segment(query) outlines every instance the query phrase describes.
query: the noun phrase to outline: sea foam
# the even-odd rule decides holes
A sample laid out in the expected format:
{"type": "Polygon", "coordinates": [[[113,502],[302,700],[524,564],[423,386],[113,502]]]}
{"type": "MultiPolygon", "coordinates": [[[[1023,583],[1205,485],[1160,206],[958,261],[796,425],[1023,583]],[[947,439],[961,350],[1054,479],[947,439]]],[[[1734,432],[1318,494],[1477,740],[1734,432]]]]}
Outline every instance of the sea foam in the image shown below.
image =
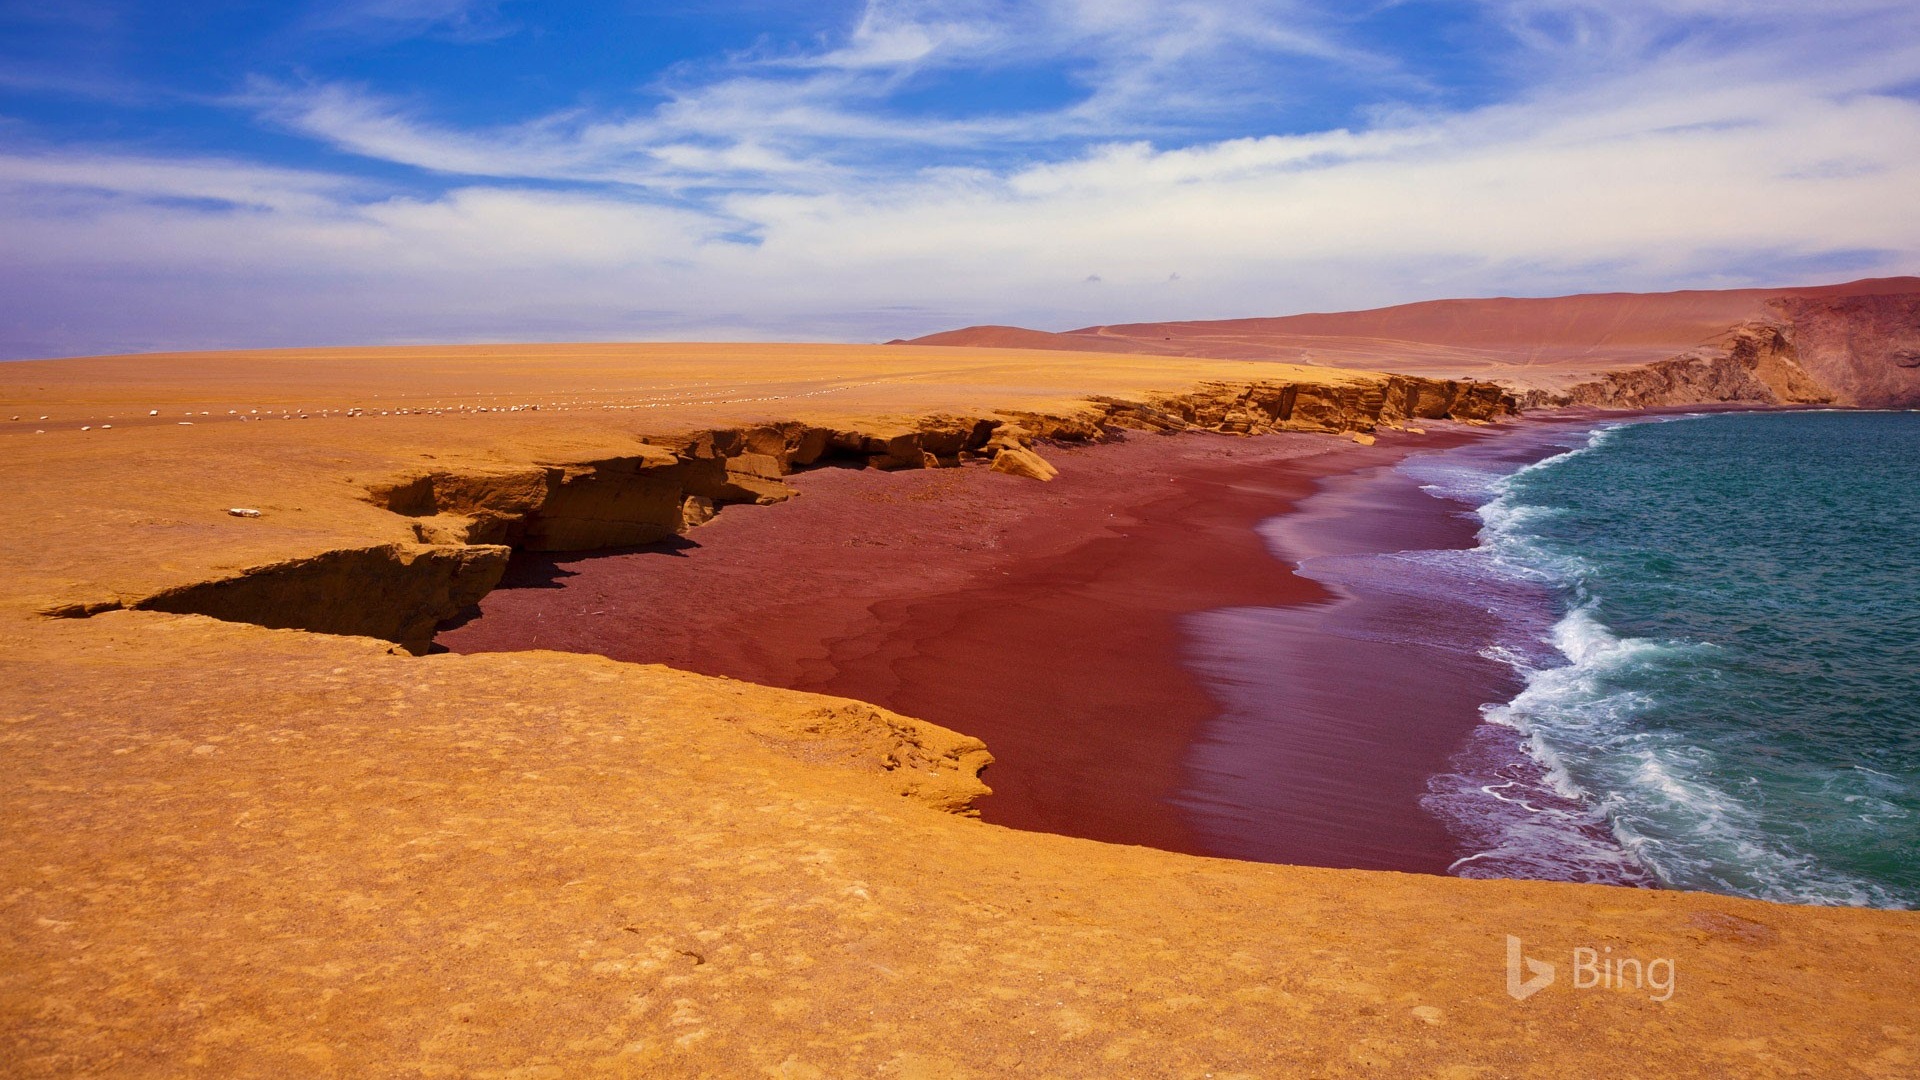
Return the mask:
{"type": "MultiPolygon", "coordinates": [[[[1913,898],[1889,882],[1838,868],[1818,852],[1823,836],[1811,829],[1798,836],[1780,824],[1778,779],[1750,768],[1768,754],[1769,723],[1756,723],[1752,731],[1688,725],[1685,704],[1736,695],[1746,658],[1703,638],[1623,635],[1606,621],[1605,575],[1582,547],[1584,523],[1568,524],[1567,510],[1542,496],[1559,470],[1616,442],[1624,425],[1610,425],[1570,440],[1564,451],[1510,473],[1468,455],[1446,453],[1410,459],[1401,467],[1431,494],[1474,506],[1482,523],[1478,547],[1466,553],[1399,553],[1401,561],[1426,561],[1458,590],[1480,589],[1479,597],[1510,607],[1499,639],[1485,644],[1482,654],[1512,666],[1524,686],[1513,699],[1483,706],[1484,723],[1453,761],[1453,771],[1433,779],[1423,806],[1446,822],[1468,851],[1452,868],[1463,877],[1521,876],[1698,888],[1783,901],[1908,907],[1913,898]]],[[[1863,827],[1906,820],[1912,789],[1906,777],[1847,765],[1800,769],[1823,777],[1809,793],[1793,785],[1795,798],[1825,797],[1863,827]]],[[[1658,553],[1632,555],[1658,569],[1658,553]]]]}

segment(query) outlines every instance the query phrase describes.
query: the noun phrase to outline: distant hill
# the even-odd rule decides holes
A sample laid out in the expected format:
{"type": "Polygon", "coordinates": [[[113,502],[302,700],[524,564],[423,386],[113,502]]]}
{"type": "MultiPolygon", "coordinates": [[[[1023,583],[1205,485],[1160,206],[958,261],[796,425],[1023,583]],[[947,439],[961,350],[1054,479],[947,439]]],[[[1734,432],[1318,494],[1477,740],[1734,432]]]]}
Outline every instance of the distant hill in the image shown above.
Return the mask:
{"type": "Polygon", "coordinates": [[[1868,404],[1908,403],[1920,399],[1920,363],[1904,363],[1920,353],[1920,277],[1896,277],[1796,288],[1593,294],[1537,299],[1506,298],[1438,300],[1362,311],[1238,319],[1102,325],[1055,333],[1010,326],[974,326],[913,339],[904,344],[1106,352],[1223,359],[1270,360],[1437,376],[1498,379],[1519,389],[1562,391],[1602,373],[1646,365],[1722,344],[1733,329],[1751,323],[1801,328],[1809,373],[1841,402],[1868,404]]]}

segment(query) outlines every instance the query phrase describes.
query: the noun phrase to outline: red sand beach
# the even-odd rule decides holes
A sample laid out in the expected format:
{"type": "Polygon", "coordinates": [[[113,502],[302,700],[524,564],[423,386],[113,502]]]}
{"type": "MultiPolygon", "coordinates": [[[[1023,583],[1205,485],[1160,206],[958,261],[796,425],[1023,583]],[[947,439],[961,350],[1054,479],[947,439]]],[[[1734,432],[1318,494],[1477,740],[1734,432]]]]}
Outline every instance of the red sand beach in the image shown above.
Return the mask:
{"type": "MultiPolygon", "coordinates": [[[[1243,759],[1246,775],[1222,786],[1218,720],[1234,695],[1215,668],[1205,680],[1193,671],[1192,615],[1251,607],[1323,612],[1331,594],[1272,555],[1256,527],[1335,479],[1477,436],[1464,431],[1418,437],[1383,433],[1379,445],[1363,448],[1317,436],[1135,436],[1116,444],[1052,452],[1063,473],[1052,485],[1011,478],[977,467],[884,474],[827,468],[790,478],[803,496],[774,507],[734,507],[672,546],[590,557],[522,557],[476,618],[438,637],[454,652],[564,649],[857,698],[983,738],[995,755],[982,817],[1009,826],[1185,851],[1300,863],[1440,872],[1455,855],[1443,830],[1417,806],[1421,792],[1475,722],[1477,705],[1502,693],[1502,674],[1482,665],[1444,666],[1410,681],[1402,657],[1295,635],[1287,661],[1274,660],[1301,709],[1277,711],[1284,753],[1269,739],[1243,759]],[[1199,762],[1202,797],[1190,798],[1199,762]]],[[[1429,548],[1471,545],[1473,528],[1409,486],[1402,512],[1355,515],[1355,529],[1392,532],[1352,540],[1429,548]]]]}

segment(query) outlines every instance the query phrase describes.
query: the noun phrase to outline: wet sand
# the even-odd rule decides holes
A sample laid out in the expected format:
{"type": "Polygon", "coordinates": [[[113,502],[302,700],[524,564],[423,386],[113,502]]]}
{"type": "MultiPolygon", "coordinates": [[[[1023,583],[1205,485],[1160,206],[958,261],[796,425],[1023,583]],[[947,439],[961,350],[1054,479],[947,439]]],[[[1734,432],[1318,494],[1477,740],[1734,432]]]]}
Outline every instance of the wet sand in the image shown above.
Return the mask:
{"type": "MultiPolygon", "coordinates": [[[[1355,647],[1352,639],[1297,632],[1269,635],[1256,624],[1223,638],[1218,621],[1254,609],[1327,615],[1336,597],[1277,558],[1258,528],[1340,477],[1370,477],[1414,450],[1454,446],[1480,434],[1388,435],[1366,449],[1318,436],[1135,436],[1119,444],[1053,452],[1064,474],[1051,485],[1009,478],[978,467],[885,474],[828,468],[790,478],[803,496],[776,507],[734,507],[672,546],[587,557],[521,556],[476,618],[439,636],[459,653],[547,647],[862,699],[984,739],[995,755],[982,817],[1009,826],[1182,851],[1295,863],[1440,872],[1455,857],[1449,837],[1417,804],[1427,776],[1441,771],[1505,676],[1484,663],[1417,672],[1418,657],[1355,647]]],[[[1353,544],[1429,547],[1470,545],[1473,527],[1412,486],[1398,493],[1372,488],[1378,512],[1350,515],[1353,544]]]]}
{"type": "MultiPolygon", "coordinates": [[[[1432,576],[1422,563],[1367,558],[1381,554],[1471,548],[1480,525],[1469,504],[1429,496],[1417,480],[1387,464],[1321,478],[1316,493],[1259,527],[1279,560],[1329,585],[1326,599],[1273,607],[1248,605],[1194,614],[1184,621],[1189,662],[1221,707],[1204,728],[1189,758],[1190,786],[1180,802],[1211,853],[1253,860],[1442,873],[1467,852],[1438,817],[1381,812],[1418,805],[1479,725],[1481,705],[1511,699],[1522,687],[1511,666],[1482,654],[1503,626],[1485,597],[1432,576]]],[[[1559,451],[1549,425],[1534,423],[1469,448],[1476,459],[1506,472],[1559,451]]]]}

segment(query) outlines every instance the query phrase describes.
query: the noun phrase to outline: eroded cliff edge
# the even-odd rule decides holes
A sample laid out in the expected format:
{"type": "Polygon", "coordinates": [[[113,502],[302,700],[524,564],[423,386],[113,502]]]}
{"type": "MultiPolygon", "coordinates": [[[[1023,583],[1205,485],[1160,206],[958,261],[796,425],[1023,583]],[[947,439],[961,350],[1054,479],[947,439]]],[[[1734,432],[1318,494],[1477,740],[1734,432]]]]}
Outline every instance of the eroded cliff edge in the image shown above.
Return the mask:
{"type": "Polygon", "coordinates": [[[1518,400],[1492,383],[1397,376],[1362,376],[1338,383],[1208,381],[1181,392],[1092,398],[1076,411],[1057,413],[1009,411],[990,416],[930,415],[892,426],[845,428],[790,422],[642,437],[632,453],[583,461],[475,468],[428,468],[366,485],[363,498],[409,522],[410,540],[328,550],[244,569],[232,576],[185,582],[142,595],[102,597],[46,608],[53,617],[87,617],[119,608],[199,615],[275,628],[375,637],[424,653],[438,625],[470,608],[498,583],[513,550],[584,551],[655,543],[701,525],[727,504],[775,504],[795,494],[781,478],[802,470],[840,464],[885,470],[955,467],[968,460],[989,459],[1002,471],[1044,479],[1051,471],[1040,451],[1048,444],[1095,443],[1135,432],[1209,431],[1241,435],[1286,431],[1355,435],[1434,419],[1486,423],[1518,412],[1518,400]]]}
{"type": "Polygon", "coordinates": [[[1584,406],[1627,409],[1696,404],[1823,405],[1868,408],[1920,408],[1920,293],[1832,296],[1786,296],[1766,300],[1767,316],[1746,321],[1699,347],[1661,362],[1606,372],[1563,391],[1530,391],[1522,398],[1527,407],[1584,406]]]}

